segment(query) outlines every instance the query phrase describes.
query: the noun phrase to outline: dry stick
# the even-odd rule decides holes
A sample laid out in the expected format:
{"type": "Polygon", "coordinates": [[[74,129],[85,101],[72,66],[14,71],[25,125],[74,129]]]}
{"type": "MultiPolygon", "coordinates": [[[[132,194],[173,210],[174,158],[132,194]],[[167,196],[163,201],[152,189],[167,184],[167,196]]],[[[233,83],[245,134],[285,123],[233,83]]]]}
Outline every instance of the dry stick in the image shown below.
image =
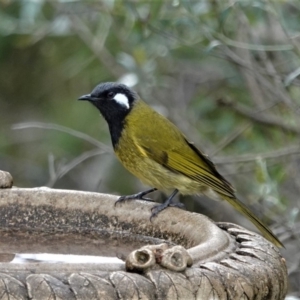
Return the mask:
{"type": "Polygon", "coordinates": [[[293,50],[294,46],[290,44],[282,45],[262,45],[252,44],[236,41],[229,38],[222,34],[217,33],[217,37],[225,44],[237,48],[247,49],[257,51],[269,51],[273,52],[285,51],[289,51],[293,50]]]}
{"type": "MultiPolygon", "coordinates": [[[[271,61],[268,57],[266,51],[256,51],[256,53],[261,60],[265,65],[266,74],[273,80],[273,83],[276,87],[276,89],[280,90],[283,95],[287,98],[289,98],[285,89],[282,82],[281,78],[276,69],[271,61]]],[[[255,86],[252,85],[252,87],[250,90],[255,98],[259,97],[258,98],[261,104],[257,107],[263,107],[265,102],[264,99],[267,95],[273,102],[273,96],[269,93],[265,93],[264,92],[265,96],[263,96],[264,89],[261,89],[261,80],[251,74],[245,70],[244,73],[249,82],[253,82],[255,86]],[[253,79],[248,78],[252,77],[253,79]]],[[[247,29],[247,33],[249,38],[253,31],[250,30],[250,26],[247,18],[244,13],[244,11],[240,9],[238,14],[239,18],[244,17],[243,19],[246,24],[245,28],[247,29]]],[[[249,48],[247,52],[246,58],[248,56],[247,64],[252,65],[254,70],[258,69],[259,64],[257,60],[253,60],[253,58],[250,53],[249,48]]],[[[269,13],[267,13],[267,17],[272,23],[272,20],[269,13]]],[[[257,102],[254,98],[253,100],[257,102]]],[[[243,51],[240,52],[243,53],[243,51]]],[[[271,28],[272,30],[272,25],[271,28]]]]}
{"type": "MultiPolygon", "coordinates": [[[[265,102],[266,97],[263,92],[264,92],[259,83],[259,82],[256,77],[251,74],[248,70],[242,67],[239,67],[240,71],[244,79],[245,85],[247,86],[249,93],[251,96],[251,101],[254,102],[254,106],[257,107],[262,107],[264,106],[266,101],[265,102]]],[[[254,65],[253,59],[252,58],[250,52],[244,49],[237,49],[238,52],[240,56],[241,57],[250,64],[254,65]]]]}
{"type": "Polygon", "coordinates": [[[283,23],[283,22],[280,21],[280,14],[281,13],[277,12],[281,10],[278,7],[277,1],[273,1],[267,0],[268,4],[269,5],[273,7],[274,13],[273,15],[280,26],[283,32],[287,38],[293,46],[296,51],[296,52],[299,57],[300,53],[300,49],[299,44],[295,41],[293,37],[292,38],[286,29],[283,23]]]}
{"type": "Polygon", "coordinates": [[[233,164],[243,162],[251,162],[255,161],[259,158],[266,159],[273,159],[285,156],[296,154],[300,154],[300,145],[295,145],[297,146],[293,146],[284,148],[274,151],[264,153],[250,154],[236,156],[218,157],[214,158],[214,162],[217,164],[233,164]]]}
{"type": "Polygon", "coordinates": [[[283,87],[277,88],[279,87],[274,85],[270,83],[264,75],[270,76],[269,71],[262,68],[258,65],[254,68],[247,62],[246,62],[241,58],[225,44],[223,44],[224,51],[218,56],[224,59],[226,58],[230,60],[238,66],[242,67],[249,71],[258,81],[273,97],[278,99],[271,103],[271,107],[281,102],[285,103],[287,106],[295,112],[298,113],[300,107],[294,103],[293,103],[292,99],[288,96],[283,87]]]}
{"type": "MultiPolygon", "coordinates": [[[[225,177],[234,176],[248,173],[252,173],[256,170],[256,166],[254,164],[255,160],[251,161],[246,161],[241,165],[242,164],[236,165],[239,163],[232,162],[232,165],[234,165],[234,169],[233,167],[230,171],[222,172],[222,173],[225,177]],[[242,169],[240,168],[242,165],[242,169]]],[[[276,160],[271,158],[265,157],[266,161],[268,158],[268,168],[271,168],[281,163],[281,160],[280,162],[278,161],[282,159],[286,160],[286,156],[290,156],[295,155],[295,158],[290,157],[288,161],[291,161],[299,159],[297,155],[298,153],[289,153],[289,154],[281,156],[276,157],[276,160]]],[[[216,163],[216,165],[222,165],[222,163],[216,163]]],[[[259,155],[256,159],[261,158],[259,155]]],[[[299,154],[300,154],[300,150],[299,149],[299,154]]]]}
{"type": "MultiPolygon", "coordinates": [[[[265,105],[266,99],[265,101],[266,96],[263,89],[261,89],[261,86],[256,76],[253,76],[251,72],[248,72],[248,70],[240,66],[240,71],[244,79],[246,86],[247,86],[251,96],[251,100],[256,107],[262,107],[265,105]]],[[[252,32],[251,32],[248,20],[243,10],[236,7],[235,6],[235,10],[237,10],[237,17],[240,25],[237,31],[237,38],[239,41],[246,42],[252,39],[252,32]]],[[[243,48],[237,47],[234,52],[245,62],[253,67],[253,70],[255,70],[256,63],[253,57],[252,53],[249,48],[243,48]]],[[[255,51],[259,53],[263,51],[255,51]]]]}
{"type": "Polygon", "coordinates": [[[100,149],[96,148],[89,151],[87,151],[83,153],[74,159],[69,162],[68,164],[61,166],[56,170],[55,171],[54,164],[54,160],[53,156],[49,158],[49,162],[50,168],[49,166],[50,174],[50,179],[47,184],[47,186],[52,187],[57,180],[61,178],[78,165],[84,161],[92,157],[105,153],[104,149],[100,149]]]}
{"type": "MultiPolygon", "coordinates": [[[[228,58],[238,65],[246,67],[248,70],[252,72],[253,76],[257,77],[257,78],[262,85],[274,96],[278,99],[280,100],[276,102],[282,102],[284,103],[293,110],[298,109],[298,106],[292,102],[292,100],[284,93],[279,89],[270,83],[260,72],[256,72],[253,68],[246,63],[235,53],[227,47],[226,46],[225,51],[225,52],[228,58]]],[[[265,72],[266,74],[266,69],[265,72]]]]}
{"type": "Polygon", "coordinates": [[[229,108],[243,116],[244,116],[258,123],[274,127],[282,130],[289,133],[293,133],[299,135],[300,133],[300,127],[293,126],[283,122],[282,121],[281,119],[273,115],[267,114],[263,115],[259,112],[256,112],[250,109],[245,106],[226,99],[219,99],[217,101],[220,106],[223,106],[229,108]]]}
{"type": "Polygon", "coordinates": [[[112,149],[108,146],[100,142],[86,134],[77,131],[66,127],[50,123],[34,122],[27,122],[23,123],[14,124],[12,127],[13,130],[19,130],[31,128],[37,128],[51,130],[55,130],[66,133],[86,141],[92,144],[97,147],[97,148],[83,153],[65,165],[60,167],[56,171],[54,165],[54,159],[51,155],[49,158],[49,170],[50,178],[46,186],[52,187],[57,180],[67,174],[71,170],[85,160],[92,157],[105,153],[111,153],[112,149]]]}
{"type": "Polygon", "coordinates": [[[220,141],[214,150],[210,154],[211,157],[215,156],[216,154],[222,150],[232,142],[236,139],[246,130],[251,127],[252,127],[252,123],[246,123],[246,124],[240,127],[239,127],[235,130],[220,141]]]}
{"type": "Polygon", "coordinates": [[[73,14],[70,18],[72,22],[72,28],[86,45],[101,62],[107,69],[109,71],[118,79],[120,75],[124,73],[124,69],[119,65],[115,63],[114,59],[104,45],[106,36],[108,35],[108,31],[105,31],[104,38],[100,39],[99,37],[95,37],[90,30],[80,18],[73,14]]]}
{"type": "Polygon", "coordinates": [[[22,123],[18,123],[13,125],[12,128],[14,130],[19,130],[31,128],[37,128],[51,130],[55,130],[66,133],[86,141],[106,152],[111,153],[112,151],[111,147],[108,146],[102,143],[88,135],[72,129],[60,125],[52,124],[54,123],[33,122],[26,122],[22,123]]]}

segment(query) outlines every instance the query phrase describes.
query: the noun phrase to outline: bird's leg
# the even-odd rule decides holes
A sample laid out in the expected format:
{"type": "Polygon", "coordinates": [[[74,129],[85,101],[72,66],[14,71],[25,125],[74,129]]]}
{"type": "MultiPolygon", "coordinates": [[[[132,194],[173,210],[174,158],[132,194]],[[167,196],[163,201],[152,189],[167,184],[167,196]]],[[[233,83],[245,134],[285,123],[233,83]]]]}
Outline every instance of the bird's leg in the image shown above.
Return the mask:
{"type": "Polygon", "coordinates": [[[168,197],[164,203],[155,206],[151,209],[152,215],[151,213],[150,222],[155,217],[162,211],[168,207],[172,207],[185,208],[184,204],[180,203],[174,203],[172,202],[175,196],[178,192],[178,191],[176,188],[169,197],[168,197]]]}
{"type": "Polygon", "coordinates": [[[119,198],[115,203],[115,207],[117,203],[123,202],[127,200],[143,200],[153,202],[153,200],[149,198],[144,198],[144,196],[148,194],[157,190],[156,188],[151,188],[151,189],[141,192],[131,195],[123,196],[119,197],[119,198]]]}

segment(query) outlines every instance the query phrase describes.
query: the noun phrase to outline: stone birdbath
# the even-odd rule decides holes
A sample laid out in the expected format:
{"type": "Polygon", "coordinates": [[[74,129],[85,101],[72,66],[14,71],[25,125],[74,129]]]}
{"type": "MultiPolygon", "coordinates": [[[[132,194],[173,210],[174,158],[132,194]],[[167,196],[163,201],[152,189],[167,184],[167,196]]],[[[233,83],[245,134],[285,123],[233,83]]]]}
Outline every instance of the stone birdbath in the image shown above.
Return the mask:
{"type": "Polygon", "coordinates": [[[226,223],[215,223],[207,217],[175,208],[167,209],[151,222],[149,220],[152,204],[141,201],[132,201],[115,207],[116,196],[104,194],[45,188],[20,188],[12,187],[12,179],[9,173],[0,170],[0,299],[140,299],[284,299],[287,292],[287,271],[285,261],[276,247],[259,235],[234,224],[226,223]],[[28,253],[39,253],[75,255],[77,261],[73,263],[62,262],[58,263],[37,261],[18,263],[14,263],[15,255],[28,253]],[[97,262],[96,257],[119,257],[120,261],[115,263],[97,262]],[[93,260],[87,263],[80,259],[85,256],[90,256],[93,260]]]}

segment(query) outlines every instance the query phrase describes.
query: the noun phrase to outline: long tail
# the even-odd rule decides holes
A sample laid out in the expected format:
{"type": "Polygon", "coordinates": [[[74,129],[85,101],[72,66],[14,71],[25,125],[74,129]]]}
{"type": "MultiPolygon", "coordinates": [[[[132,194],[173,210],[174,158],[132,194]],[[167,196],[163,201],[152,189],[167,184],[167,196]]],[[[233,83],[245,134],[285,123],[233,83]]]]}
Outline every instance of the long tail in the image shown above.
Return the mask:
{"type": "Polygon", "coordinates": [[[241,202],[238,199],[227,196],[220,194],[220,195],[223,199],[227,201],[237,210],[241,213],[245,215],[260,231],[264,237],[278,247],[284,247],[284,246],[278,239],[272,231],[260,220],[241,202]]]}

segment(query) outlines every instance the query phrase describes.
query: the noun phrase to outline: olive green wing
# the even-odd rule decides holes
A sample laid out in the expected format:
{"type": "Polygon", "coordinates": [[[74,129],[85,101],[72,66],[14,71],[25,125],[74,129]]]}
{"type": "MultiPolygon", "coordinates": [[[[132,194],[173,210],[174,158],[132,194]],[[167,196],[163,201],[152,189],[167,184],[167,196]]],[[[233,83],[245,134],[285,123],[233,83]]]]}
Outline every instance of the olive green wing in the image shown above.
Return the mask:
{"type": "Polygon", "coordinates": [[[230,196],[234,195],[234,190],[230,183],[218,172],[213,163],[208,156],[203,153],[198,149],[191,143],[184,139],[184,141],[189,149],[190,150],[184,151],[171,151],[168,157],[168,162],[166,166],[172,170],[176,170],[180,173],[213,189],[214,191],[230,196]]]}
{"type": "Polygon", "coordinates": [[[182,174],[198,182],[203,185],[211,188],[217,192],[229,196],[234,196],[234,189],[219,173],[216,169],[215,166],[208,156],[204,154],[191,143],[186,140],[182,135],[179,141],[178,138],[171,147],[169,146],[163,141],[144,139],[139,139],[138,144],[141,150],[147,158],[150,158],[166,168],[176,173],[182,174]]]}
{"type": "Polygon", "coordinates": [[[234,196],[234,190],[230,184],[219,174],[211,160],[191,143],[187,141],[185,137],[176,126],[167,119],[142,102],[140,102],[140,110],[133,114],[127,129],[131,131],[129,135],[132,139],[133,144],[135,145],[140,153],[140,155],[151,159],[173,172],[182,174],[196,181],[205,186],[209,187],[218,192],[227,196],[234,196]],[[139,124],[138,129],[136,124],[139,124]]]}

